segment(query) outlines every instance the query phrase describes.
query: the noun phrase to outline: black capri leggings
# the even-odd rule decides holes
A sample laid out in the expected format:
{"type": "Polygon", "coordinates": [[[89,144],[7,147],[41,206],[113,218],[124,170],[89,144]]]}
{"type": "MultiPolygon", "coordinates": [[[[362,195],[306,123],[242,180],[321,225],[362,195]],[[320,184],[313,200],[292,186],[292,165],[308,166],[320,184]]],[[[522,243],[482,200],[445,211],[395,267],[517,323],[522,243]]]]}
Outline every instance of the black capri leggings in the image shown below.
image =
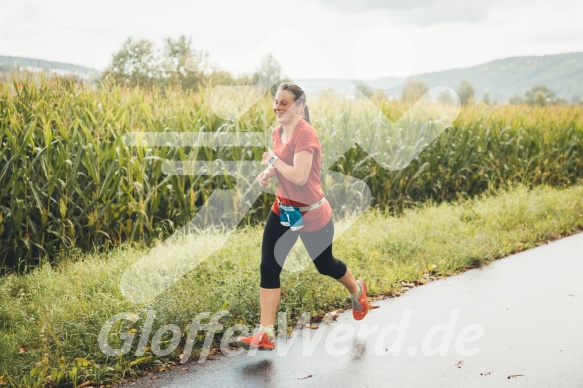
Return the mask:
{"type": "Polygon", "coordinates": [[[334,232],[334,227],[332,219],[321,230],[310,232],[295,231],[285,234],[291,228],[281,225],[279,216],[272,211],[270,211],[266,224],[263,236],[262,251],[262,255],[260,267],[261,278],[260,287],[265,288],[272,289],[280,287],[280,274],[286,258],[291,249],[300,236],[307,250],[319,273],[338,279],[344,276],[347,270],[346,265],[341,261],[334,258],[332,252],[332,243],[334,232]]]}

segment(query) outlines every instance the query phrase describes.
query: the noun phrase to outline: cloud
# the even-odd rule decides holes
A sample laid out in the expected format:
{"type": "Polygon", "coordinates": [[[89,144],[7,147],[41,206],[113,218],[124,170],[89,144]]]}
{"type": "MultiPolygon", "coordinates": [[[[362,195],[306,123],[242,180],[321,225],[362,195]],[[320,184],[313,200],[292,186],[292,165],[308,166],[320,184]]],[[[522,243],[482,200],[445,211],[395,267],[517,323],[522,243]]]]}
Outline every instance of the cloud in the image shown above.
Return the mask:
{"type": "Polygon", "coordinates": [[[458,21],[473,22],[479,21],[487,19],[488,13],[493,6],[498,0],[485,0],[478,2],[470,2],[462,0],[398,0],[394,1],[372,0],[362,0],[358,2],[351,0],[315,0],[329,8],[333,8],[339,11],[350,12],[385,11],[389,13],[393,13],[400,21],[423,25],[428,25],[446,22],[454,22],[458,21]]]}
{"type": "Polygon", "coordinates": [[[580,15],[581,3],[570,0],[555,0],[551,3],[547,0],[482,0],[478,2],[472,2],[465,0],[364,0],[357,1],[352,0],[312,0],[328,9],[332,9],[342,13],[362,13],[371,12],[388,14],[394,22],[408,23],[423,27],[440,23],[457,22],[475,23],[489,21],[491,12],[497,9],[509,11],[522,7],[553,7],[553,11],[548,17],[552,17],[553,12],[560,12],[566,10],[570,10],[580,15]]]}
{"type": "Polygon", "coordinates": [[[427,0],[399,0],[388,2],[385,0],[362,0],[357,2],[352,0],[319,0],[319,2],[323,4],[337,7],[339,9],[354,11],[376,10],[380,9],[393,10],[404,10],[417,8],[425,6],[429,6],[432,2],[427,0]]]}

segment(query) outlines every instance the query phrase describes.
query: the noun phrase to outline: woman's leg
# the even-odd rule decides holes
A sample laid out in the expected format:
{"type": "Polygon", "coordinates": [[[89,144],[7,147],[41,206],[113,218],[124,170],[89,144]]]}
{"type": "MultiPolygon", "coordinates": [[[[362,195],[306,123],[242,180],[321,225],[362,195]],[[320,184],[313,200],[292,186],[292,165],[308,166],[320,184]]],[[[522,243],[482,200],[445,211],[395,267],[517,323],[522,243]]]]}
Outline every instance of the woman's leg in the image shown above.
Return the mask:
{"type": "Polygon", "coordinates": [[[334,227],[331,219],[330,222],[323,228],[314,232],[304,232],[301,236],[303,241],[319,272],[322,274],[330,276],[337,280],[345,286],[350,294],[353,316],[356,320],[360,320],[364,318],[368,312],[369,306],[366,295],[366,284],[361,280],[356,281],[353,275],[344,263],[333,257],[332,250],[332,243],[334,232],[334,227]]]}
{"type": "Polygon", "coordinates": [[[261,311],[260,324],[264,326],[274,325],[275,317],[281,293],[280,284],[280,274],[287,255],[297,240],[299,234],[295,233],[284,234],[290,229],[280,224],[279,216],[270,211],[266,224],[263,237],[262,248],[262,255],[260,267],[261,276],[260,289],[260,301],[261,311]]]}
{"type": "Polygon", "coordinates": [[[348,267],[347,268],[345,275],[341,278],[337,280],[345,286],[350,294],[355,294],[358,290],[358,284],[357,286],[356,280],[354,276],[348,267]]]}
{"type": "Polygon", "coordinates": [[[281,288],[271,289],[264,288],[260,288],[260,304],[261,308],[260,325],[266,327],[274,324],[278,305],[280,300],[281,288]]]}
{"type": "Polygon", "coordinates": [[[331,219],[328,224],[318,231],[301,233],[302,242],[303,242],[318,271],[322,274],[330,276],[337,280],[346,287],[350,294],[354,294],[359,289],[354,276],[343,262],[335,258],[332,253],[332,244],[334,233],[334,225],[331,219]]]}

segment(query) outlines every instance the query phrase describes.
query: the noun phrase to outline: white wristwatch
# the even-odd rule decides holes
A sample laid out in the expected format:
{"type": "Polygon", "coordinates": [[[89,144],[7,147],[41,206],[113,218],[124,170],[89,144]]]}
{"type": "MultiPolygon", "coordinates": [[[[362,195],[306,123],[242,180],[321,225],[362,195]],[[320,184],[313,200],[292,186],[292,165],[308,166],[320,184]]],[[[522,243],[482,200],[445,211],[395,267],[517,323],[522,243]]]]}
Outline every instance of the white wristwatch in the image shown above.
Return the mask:
{"type": "Polygon", "coordinates": [[[277,159],[279,159],[276,155],[272,155],[268,160],[268,166],[272,168],[274,168],[273,165],[277,159]]]}

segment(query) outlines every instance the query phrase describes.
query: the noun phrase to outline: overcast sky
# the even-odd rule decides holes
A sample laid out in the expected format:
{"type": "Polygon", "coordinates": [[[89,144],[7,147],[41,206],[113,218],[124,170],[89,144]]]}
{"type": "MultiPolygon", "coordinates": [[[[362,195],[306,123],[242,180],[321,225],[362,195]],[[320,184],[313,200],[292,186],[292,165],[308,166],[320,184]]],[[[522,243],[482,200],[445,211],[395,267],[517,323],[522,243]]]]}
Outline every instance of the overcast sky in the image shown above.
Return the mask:
{"type": "Polygon", "coordinates": [[[271,52],[281,64],[285,74],[293,78],[340,78],[373,79],[385,76],[399,76],[465,67],[511,56],[538,55],[583,51],[583,2],[578,0],[482,0],[478,2],[463,0],[398,0],[392,1],[370,0],[309,0],[284,1],[262,0],[230,1],[187,1],[168,0],[156,2],[125,0],[77,1],[69,0],[1,0],[0,5],[0,55],[29,57],[76,64],[103,70],[128,37],[150,39],[160,46],[166,37],[178,38],[182,34],[191,36],[194,48],[206,50],[216,65],[237,74],[252,71],[266,53],[271,52]]]}

